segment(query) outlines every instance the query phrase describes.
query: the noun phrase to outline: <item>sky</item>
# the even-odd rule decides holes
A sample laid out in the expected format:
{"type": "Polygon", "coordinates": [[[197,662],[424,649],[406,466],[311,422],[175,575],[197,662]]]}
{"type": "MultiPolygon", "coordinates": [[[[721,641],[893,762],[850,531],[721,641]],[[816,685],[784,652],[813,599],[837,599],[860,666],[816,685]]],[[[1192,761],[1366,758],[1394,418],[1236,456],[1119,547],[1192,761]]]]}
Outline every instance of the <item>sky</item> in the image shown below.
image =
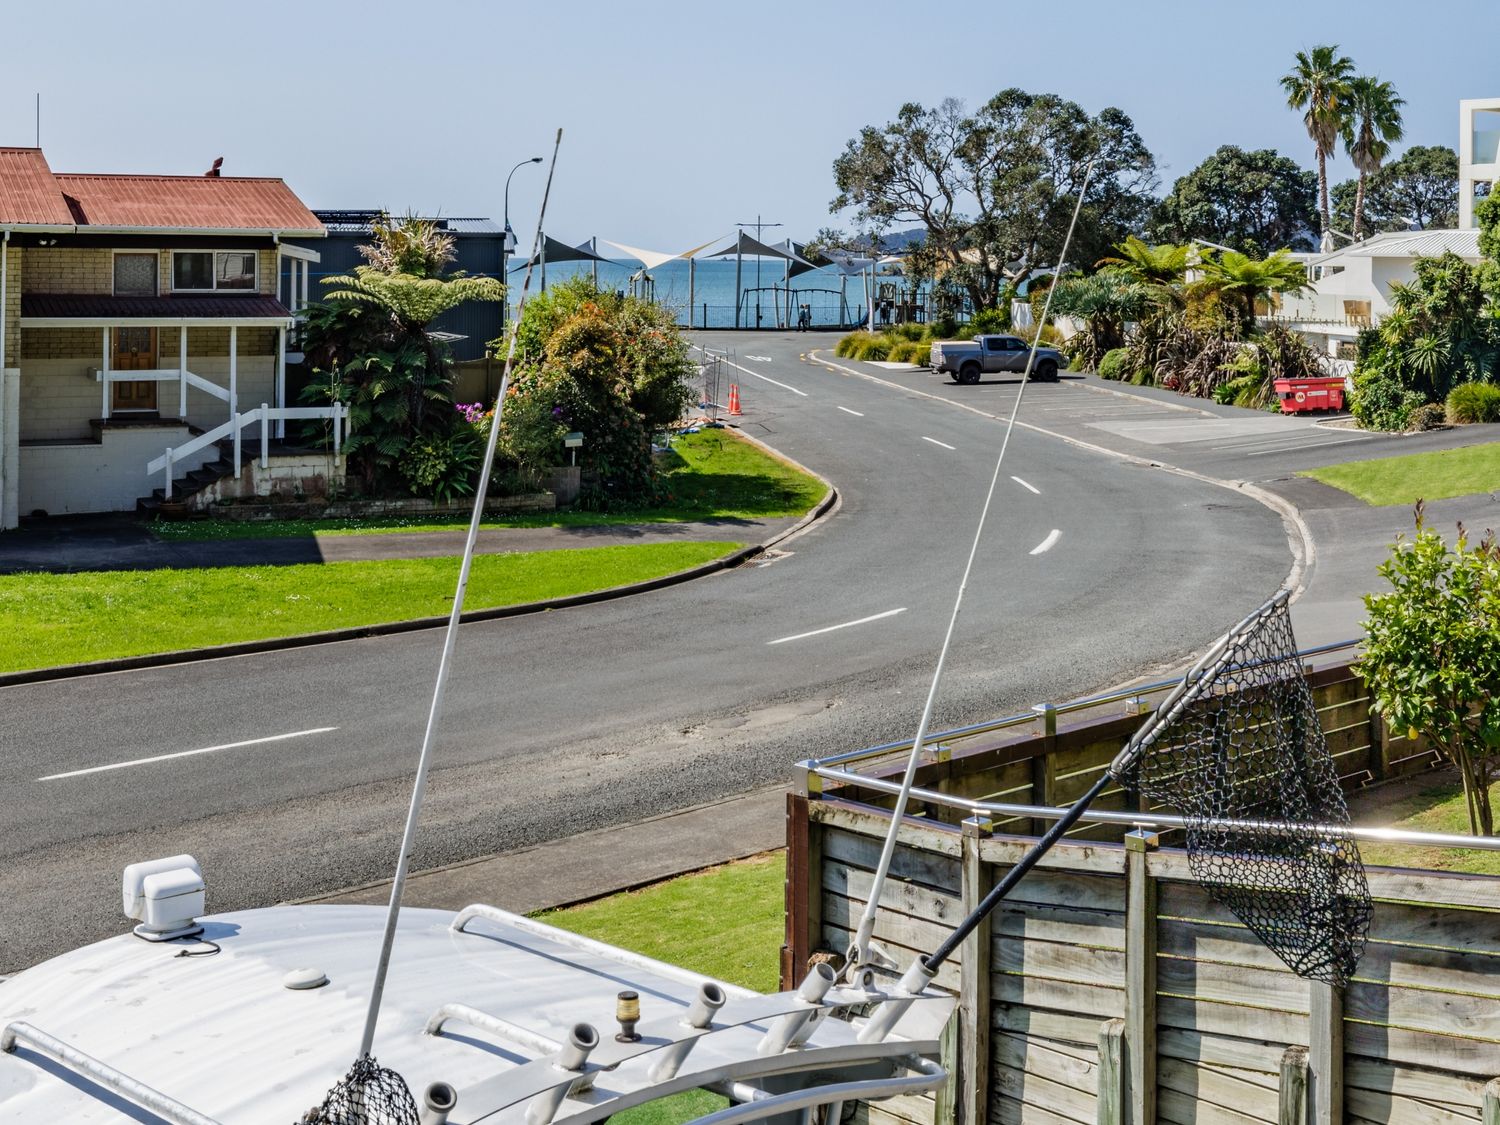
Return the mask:
{"type": "MultiPolygon", "coordinates": [[[[556,128],[564,130],[546,222],[547,233],[574,244],[593,235],[651,249],[683,251],[763,215],[768,240],[849,224],[850,215],[830,215],[833,160],[862,126],[885,124],[907,100],[930,105],[952,95],[974,107],[1007,86],[1059,94],[1094,112],[1112,104],[1127,112],[1159,162],[1163,191],[1221,144],[1275,148],[1311,167],[1311,145],[1277,85],[1297,50],[1334,42],[1365,72],[1393,82],[1405,100],[1407,143],[1457,145],[1458,99],[1500,96],[1500,3],[1495,0],[1236,2],[1217,0],[1131,0],[886,2],[731,5],[718,0],[512,2],[298,0],[6,4],[6,65],[0,69],[0,145],[32,145],[40,93],[42,146],[54,171],[200,173],[222,155],[225,174],[282,176],[310,207],[502,218],[504,181],[516,162],[550,152],[556,128]]],[[[509,198],[511,221],[524,246],[535,228],[545,164],[516,171],[509,198]]],[[[1354,173],[1342,156],[1330,166],[1334,183],[1354,173]]]]}

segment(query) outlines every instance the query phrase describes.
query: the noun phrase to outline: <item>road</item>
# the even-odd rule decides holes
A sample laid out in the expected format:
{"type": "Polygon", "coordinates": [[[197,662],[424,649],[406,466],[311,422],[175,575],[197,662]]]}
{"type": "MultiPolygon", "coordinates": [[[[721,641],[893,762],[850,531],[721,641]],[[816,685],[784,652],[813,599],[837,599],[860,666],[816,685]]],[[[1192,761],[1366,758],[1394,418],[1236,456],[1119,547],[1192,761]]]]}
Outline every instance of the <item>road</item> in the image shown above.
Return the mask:
{"type": "MultiPolygon", "coordinates": [[[[814,337],[734,337],[746,430],[835,482],[842,502],[830,516],[762,562],[697,582],[604,604],[464,627],[415,865],[453,862],[681,807],[785,778],[792,761],[907,735],[914,728],[994,461],[1017,383],[980,384],[957,409],[940,381],[858,364],[839,371],[802,359],[814,337]]],[[[204,864],[214,911],[261,905],[384,877],[392,864],[441,638],[436,631],[0,689],[6,721],[0,780],[8,796],[0,852],[0,973],[120,930],[117,879],[125,862],[188,851],[204,864]]],[[[1282,517],[1245,493],[1087,448],[1063,431],[1111,400],[1067,384],[1029,387],[970,589],[936,717],[938,729],[1070,696],[1175,665],[1274,590],[1293,564],[1282,517]]]]}

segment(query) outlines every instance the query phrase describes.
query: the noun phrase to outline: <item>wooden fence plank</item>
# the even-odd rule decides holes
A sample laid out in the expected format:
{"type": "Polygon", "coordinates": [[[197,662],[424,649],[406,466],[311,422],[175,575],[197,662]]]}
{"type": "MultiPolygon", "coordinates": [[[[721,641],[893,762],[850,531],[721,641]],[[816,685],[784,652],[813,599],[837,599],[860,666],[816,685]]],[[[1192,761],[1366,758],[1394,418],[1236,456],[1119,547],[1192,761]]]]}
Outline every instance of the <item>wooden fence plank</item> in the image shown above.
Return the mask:
{"type": "Polygon", "coordinates": [[[1270,1008],[1280,1011],[1304,1014],[1308,1011],[1309,983],[1291,973],[1200,961],[1162,957],[1157,961],[1157,988],[1160,993],[1252,1008],[1270,1008]]]}
{"type": "Polygon", "coordinates": [[[1306,1045],[1308,1023],[1305,1015],[1270,1009],[1250,1009],[1242,1005],[1229,1005],[1160,995],[1157,1002],[1159,1026],[1199,1032],[1210,1035],[1244,1038],[1252,1033],[1265,1041],[1280,1045],[1306,1045]],[[1247,1018],[1253,1015],[1253,1023],[1247,1023],[1247,1018]]]}
{"type": "Polygon", "coordinates": [[[1473,1117],[1480,1109],[1485,1083],[1483,1079],[1436,1069],[1406,1066],[1364,1057],[1347,1050],[1352,1044],[1351,1028],[1346,1026],[1345,1088],[1355,1087],[1444,1105],[1456,1111],[1466,1111],[1473,1117]]]}
{"type": "Polygon", "coordinates": [[[1026,1117],[1030,1116],[1031,1107],[1041,1107],[1068,1120],[1093,1125],[1097,1112],[1097,1100],[1093,1093],[1093,1081],[1082,1088],[997,1065],[994,1077],[994,1089],[997,1094],[1022,1102],[1028,1106],[1026,1117]]]}
{"type": "Polygon", "coordinates": [[[1161,1059],[1158,1068],[1158,1087],[1160,1091],[1171,1090],[1191,1098],[1198,1106],[1200,1120],[1217,1120],[1220,1112],[1226,1110],[1236,1111],[1261,1121],[1275,1121],[1277,1093],[1274,1087],[1261,1086],[1243,1081],[1230,1070],[1199,1065],[1172,1059],[1161,1059]]]}
{"type": "MultiPolygon", "coordinates": [[[[892,857],[890,872],[896,878],[923,884],[956,897],[960,890],[959,865],[956,858],[923,852],[904,845],[897,847],[892,857]]],[[[824,853],[828,860],[871,871],[877,867],[881,849],[880,840],[842,830],[829,830],[824,833],[824,853]]],[[[818,803],[810,803],[810,814],[816,811],[818,803]]]]}
{"type": "Polygon", "coordinates": [[[1147,865],[1148,854],[1158,846],[1157,834],[1139,830],[1126,834],[1125,843],[1127,858],[1127,896],[1124,1015],[1126,1023],[1127,1107],[1126,1120],[1132,1125],[1153,1125],[1157,1117],[1157,905],[1157,887],[1147,865]]]}
{"type": "Polygon", "coordinates": [[[1095,949],[1123,950],[1125,943],[1124,916],[1116,912],[1037,904],[1024,904],[1007,902],[1004,909],[997,911],[993,923],[996,944],[1009,941],[1043,941],[1066,942],[1095,949]]]}
{"type": "Polygon", "coordinates": [[[1281,1064],[1277,1116],[1277,1125],[1306,1125],[1309,1107],[1307,1049],[1300,1047],[1287,1047],[1281,1064]]]}
{"type": "Polygon", "coordinates": [[[1433,1103],[1404,1098],[1378,1092],[1348,1087],[1344,1092],[1349,1114],[1393,1125],[1474,1125],[1475,1117],[1472,1112],[1455,1112],[1433,1103]]]}
{"type": "Polygon", "coordinates": [[[1127,1077],[1125,1051],[1126,1022],[1122,1019],[1109,1020],[1101,1027],[1099,1039],[1097,1077],[1098,1125],[1126,1125],[1127,1077]]]}
{"type": "MultiPolygon", "coordinates": [[[[965,968],[961,976],[958,1016],[958,1047],[960,1082],[956,1108],[958,1120],[965,1125],[980,1125],[988,1120],[990,1090],[992,1085],[991,1018],[992,959],[994,948],[992,930],[993,912],[981,920],[963,944],[962,957],[965,968]]],[[[980,844],[989,827],[985,821],[971,819],[964,822],[962,842],[962,906],[965,916],[975,908],[991,888],[993,869],[981,860],[980,844]]]]}
{"type": "Polygon", "coordinates": [[[1065,1011],[1052,1011],[999,1002],[992,1004],[992,1027],[997,1032],[1033,1037],[1087,1046],[1095,1046],[1100,1019],[1065,1011]]]}
{"type": "MultiPolygon", "coordinates": [[[[960,897],[934,890],[929,886],[889,877],[882,888],[882,909],[953,926],[966,912],[960,897]]],[[[835,861],[823,864],[822,890],[866,903],[874,883],[874,873],[860,868],[854,868],[835,861]]]]}
{"type": "Polygon", "coordinates": [[[1486,1087],[1483,1094],[1482,1111],[1482,1125],[1500,1125],[1500,1079],[1494,1079],[1486,1087]]]}
{"type": "Polygon", "coordinates": [[[1342,990],[1332,985],[1314,981],[1310,983],[1310,1009],[1308,1017],[1309,1041],[1309,1086],[1313,1122],[1317,1125],[1343,1125],[1344,1107],[1343,1074],[1344,1046],[1344,1015],[1342,990]]]}
{"type": "Polygon", "coordinates": [[[1346,1055],[1358,1055],[1399,1065],[1430,1068],[1487,1080],[1493,1075],[1500,1062],[1494,1043],[1395,1027],[1387,1027],[1346,1020],[1345,1027],[1346,1055]]]}
{"type": "MultiPolygon", "coordinates": [[[[1214,1034],[1163,1026],[1158,1029],[1158,1056],[1213,1065],[1237,1067],[1242,1070],[1253,1069],[1265,1075],[1276,1075],[1285,1051],[1284,1044],[1264,1042],[1258,1039],[1214,1034]]],[[[1243,1030],[1252,1032],[1260,1029],[1256,1027],[1243,1030]]]]}

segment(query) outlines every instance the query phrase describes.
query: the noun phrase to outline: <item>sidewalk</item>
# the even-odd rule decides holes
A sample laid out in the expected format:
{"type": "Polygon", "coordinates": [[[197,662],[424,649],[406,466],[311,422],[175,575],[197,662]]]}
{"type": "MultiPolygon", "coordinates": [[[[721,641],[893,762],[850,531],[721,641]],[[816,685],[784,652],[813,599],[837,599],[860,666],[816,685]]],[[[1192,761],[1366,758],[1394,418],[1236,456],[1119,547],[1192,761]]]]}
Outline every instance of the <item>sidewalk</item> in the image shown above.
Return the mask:
{"type": "MultiPolygon", "coordinates": [[[[403,899],[404,906],[456,910],[473,903],[484,903],[525,914],[581,902],[782,847],[785,842],[785,788],[761,790],[636,822],[590,831],[520,850],[409,875],[403,899]]],[[[315,903],[382,904],[389,902],[390,880],[298,901],[315,903]]]]}
{"type": "MultiPolygon", "coordinates": [[[[160,540],[151,532],[148,524],[130,515],[52,519],[0,535],[0,573],[104,571],[319,563],[458,556],[462,552],[466,531],[406,532],[395,529],[387,533],[307,535],[293,538],[186,541],[160,540]]],[[[731,519],[574,527],[512,528],[481,530],[476,549],[482,554],[676,542],[729,540],[762,544],[798,522],[800,516],[759,520],[731,519]]]]}

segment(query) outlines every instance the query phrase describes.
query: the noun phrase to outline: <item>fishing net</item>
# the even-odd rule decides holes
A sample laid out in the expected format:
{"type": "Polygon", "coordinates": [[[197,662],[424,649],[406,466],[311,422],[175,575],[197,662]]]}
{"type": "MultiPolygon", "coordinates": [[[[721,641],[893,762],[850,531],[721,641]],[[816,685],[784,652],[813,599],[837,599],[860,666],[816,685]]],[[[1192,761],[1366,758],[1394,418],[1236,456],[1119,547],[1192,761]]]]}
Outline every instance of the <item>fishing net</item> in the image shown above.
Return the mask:
{"type": "Polygon", "coordinates": [[[1359,854],[1347,831],[1349,813],[1298,656],[1285,597],[1281,595],[1229,639],[1227,648],[1202,674],[1201,693],[1166,722],[1121,780],[1151,801],[1178,810],[1187,821],[1186,842],[1191,871],[1215,900],[1230,910],[1299,976],[1335,984],[1346,984],[1363,950],[1371,913],[1369,891],[1359,854]]]}
{"type": "Polygon", "coordinates": [[[370,1055],[362,1055],[351,1067],[347,1075],[335,1085],[321,1104],[308,1111],[297,1125],[419,1125],[419,1115],[415,1100],[403,1078],[393,1070],[379,1066],[370,1055]]]}

